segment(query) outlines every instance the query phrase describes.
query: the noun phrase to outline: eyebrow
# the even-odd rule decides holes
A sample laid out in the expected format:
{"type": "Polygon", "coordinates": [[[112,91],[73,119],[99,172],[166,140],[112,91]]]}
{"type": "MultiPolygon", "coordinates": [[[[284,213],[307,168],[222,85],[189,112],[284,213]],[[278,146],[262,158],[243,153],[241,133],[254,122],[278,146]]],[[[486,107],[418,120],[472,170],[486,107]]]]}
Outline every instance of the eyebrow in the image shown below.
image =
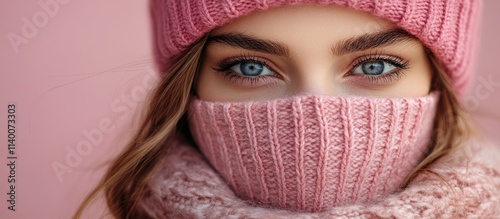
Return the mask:
{"type": "Polygon", "coordinates": [[[369,33],[356,37],[341,41],[336,45],[332,47],[333,54],[338,55],[342,55],[359,51],[362,51],[382,46],[386,46],[413,40],[416,39],[415,37],[406,31],[401,29],[393,29],[388,31],[375,33],[369,33]]]}
{"type": "MultiPolygon", "coordinates": [[[[347,39],[340,42],[331,48],[333,54],[338,55],[338,56],[359,51],[362,51],[382,46],[392,45],[395,44],[416,39],[415,37],[406,31],[401,29],[393,29],[388,31],[375,33],[369,33],[359,36],[347,39]]],[[[261,39],[240,33],[224,33],[216,35],[209,36],[207,44],[216,43],[220,43],[235,47],[261,52],[288,57],[290,56],[290,51],[288,47],[281,43],[269,40],[261,39]]]]}
{"type": "Polygon", "coordinates": [[[250,50],[272,54],[282,56],[289,57],[290,53],[288,47],[280,43],[271,41],[257,38],[243,34],[239,33],[227,33],[225,34],[216,35],[208,37],[208,44],[215,42],[222,43],[230,46],[239,47],[250,50]]]}

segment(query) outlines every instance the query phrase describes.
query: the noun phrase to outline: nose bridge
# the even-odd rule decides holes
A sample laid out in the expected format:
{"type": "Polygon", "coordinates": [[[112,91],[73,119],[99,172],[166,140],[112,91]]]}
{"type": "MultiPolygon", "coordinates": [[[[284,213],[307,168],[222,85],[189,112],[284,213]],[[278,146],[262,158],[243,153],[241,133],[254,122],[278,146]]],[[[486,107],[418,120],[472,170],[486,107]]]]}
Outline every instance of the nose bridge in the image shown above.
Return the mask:
{"type": "Polygon", "coordinates": [[[301,70],[297,75],[294,88],[294,94],[304,94],[323,95],[327,95],[331,96],[335,95],[335,86],[334,73],[329,71],[328,69],[314,68],[308,68],[310,69],[301,70]]]}
{"type": "Polygon", "coordinates": [[[294,82],[294,94],[310,94],[327,95],[331,96],[335,95],[336,85],[338,81],[336,76],[338,73],[338,61],[336,57],[332,57],[331,51],[328,46],[330,41],[320,41],[300,44],[298,43],[295,44],[292,56],[292,66],[291,66],[294,82]]]}

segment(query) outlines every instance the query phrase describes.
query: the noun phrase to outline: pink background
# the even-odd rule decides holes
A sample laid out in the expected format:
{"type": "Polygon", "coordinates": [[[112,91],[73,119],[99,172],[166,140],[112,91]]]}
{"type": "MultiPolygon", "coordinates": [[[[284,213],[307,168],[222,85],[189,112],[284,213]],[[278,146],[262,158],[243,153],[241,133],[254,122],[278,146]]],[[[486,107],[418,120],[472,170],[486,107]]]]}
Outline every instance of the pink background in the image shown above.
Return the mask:
{"type": "MultiPolygon", "coordinates": [[[[0,167],[0,218],[69,218],[83,197],[103,173],[102,169],[95,171],[113,154],[117,153],[133,132],[130,127],[135,110],[141,105],[146,93],[155,81],[155,74],[151,62],[151,35],[147,1],[113,0],[108,1],[86,0],[36,0],[4,1],[0,5],[0,125],[0,167]],[[7,103],[16,103],[16,108],[16,212],[7,211],[8,174],[7,158],[7,103]],[[22,44],[14,47],[9,38],[15,34],[26,39],[22,44]],[[38,2],[56,2],[47,10],[38,2]],[[32,29],[27,28],[26,19],[34,23],[32,29]],[[55,172],[54,166],[66,168],[55,172]]],[[[500,1],[485,1],[480,52],[478,59],[476,82],[466,102],[480,126],[494,141],[500,142],[500,111],[500,74],[496,72],[498,68],[500,29],[497,23],[500,19],[500,1]]],[[[103,208],[97,208],[93,213],[85,215],[93,219],[103,208]]]]}

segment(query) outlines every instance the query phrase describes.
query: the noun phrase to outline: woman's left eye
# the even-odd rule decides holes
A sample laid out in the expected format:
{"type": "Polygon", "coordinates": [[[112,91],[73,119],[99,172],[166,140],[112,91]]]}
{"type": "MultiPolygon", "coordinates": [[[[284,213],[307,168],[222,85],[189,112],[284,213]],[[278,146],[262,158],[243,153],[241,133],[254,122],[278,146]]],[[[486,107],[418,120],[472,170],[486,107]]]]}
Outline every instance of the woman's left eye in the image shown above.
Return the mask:
{"type": "Polygon", "coordinates": [[[381,60],[374,60],[370,61],[366,61],[359,64],[355,66],[354,71],[353,69],[352,74],[361,74],[371,76],[377,76],[386,74],[391,72],[398,67],[392,64],[387,61],[381,60]]]}
{"type": "Polygon", "coordinates": [[[242,76],[253,77],[268,75],[274,75],[273,71],[269,69],[266,65],[253,61],[242,61],[237,64],[231,67],[230,70],[242,76]]]}

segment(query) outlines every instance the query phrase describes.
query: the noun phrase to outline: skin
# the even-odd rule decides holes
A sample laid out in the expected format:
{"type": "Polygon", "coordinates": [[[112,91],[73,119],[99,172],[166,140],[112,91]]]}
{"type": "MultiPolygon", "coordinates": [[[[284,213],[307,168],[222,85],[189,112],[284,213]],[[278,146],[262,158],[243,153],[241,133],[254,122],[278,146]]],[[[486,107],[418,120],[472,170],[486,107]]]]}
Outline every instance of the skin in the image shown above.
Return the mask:
{"type": "Polygon", "coordinates": [[[212,31],[206,47],[200,72],[195,86],[197,95],[200,99],[212,101],[238,101],[265,100],[288,97],[296,95],[360,96],[379,97],[418,97],[427,95],[430,91],[432,76],[431,66],[424,48],[421,42],[389,22],[366,13],[338,6],[301,5],[299,6],[288,6],[255,12],[235,20],[212,31]],[[262,67],[265,75],[245,76],[241,68],[242,64],[251,68],[262,67]],[[221,72],[219,62],[235,65],[221,72]],[[263,41],[270,44],[256,43],[246,38],[263,41]],[[374,66],[383,67],[383,71],[373,69],[374,66]],[[379,75],[366,75],[371,70],[379,75]],[[237,62],[240,57],[246,57],[246,60],[237,62]],[[278,51],[263,51],[272,48],[278,51]],[[263,45],[258,48],[254,45],[263,45]],[[266,63],[268,68],[261,64],[266,63]]]}

